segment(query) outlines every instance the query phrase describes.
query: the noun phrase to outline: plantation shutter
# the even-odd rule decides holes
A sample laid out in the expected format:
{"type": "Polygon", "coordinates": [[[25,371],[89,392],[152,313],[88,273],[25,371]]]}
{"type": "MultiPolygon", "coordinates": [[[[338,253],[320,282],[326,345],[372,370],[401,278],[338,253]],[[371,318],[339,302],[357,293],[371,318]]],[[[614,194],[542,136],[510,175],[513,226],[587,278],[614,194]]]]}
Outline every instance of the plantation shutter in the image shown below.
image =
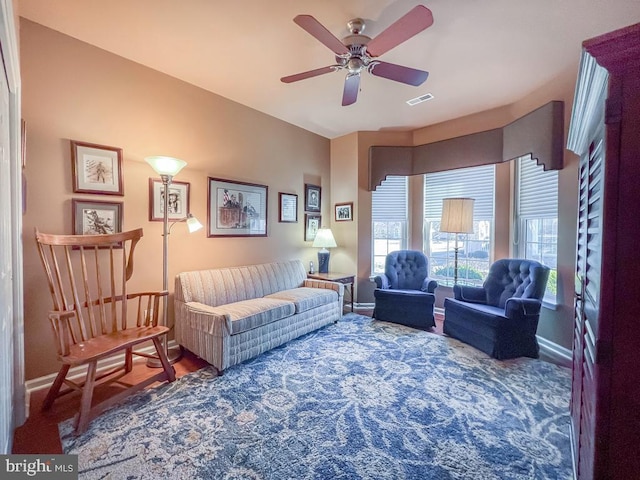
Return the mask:
{"type": "Polygon", "coordinates": [[[439,222],[441,217],[443,199],[453,197],[468,197],[474,199],[474,220],[493,220],[494,212],[494,192],[495,170],[494,165],[482,166],[425,174],[424,181],[424,214],[425,220],[439,222]]]}
{"type": "Polygon", "coordinates": [[[553,218],[557,217],[558,205],[558,170],[544,171],[542,164],[537,166],[537,161],[528,156],[518,158],[518,190],[517,213],[519,217],[553,218]]]}
{"type": "Polygon", "coordinates": [[[407,176],[388,176],[372,193],[372,221],[382,221],[386,222],[399,221],[403,222],[407,220],[407,176]]]}

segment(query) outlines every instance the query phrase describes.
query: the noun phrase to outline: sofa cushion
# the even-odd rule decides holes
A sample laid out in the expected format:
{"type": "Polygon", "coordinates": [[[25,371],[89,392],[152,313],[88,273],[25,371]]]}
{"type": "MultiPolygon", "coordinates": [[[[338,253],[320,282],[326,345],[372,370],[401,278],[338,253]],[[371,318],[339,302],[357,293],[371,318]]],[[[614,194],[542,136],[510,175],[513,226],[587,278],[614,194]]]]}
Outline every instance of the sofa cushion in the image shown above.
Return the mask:
{"type": "Polygon", "coordinates": [[[337,301],[338,295],[336,291],[327,289],[301,287],[292,289],[280,291],[266,296],[263,298],[278,299],[291,302],[295,305],[295,313],[299,313],[307,311],[322,305],[337,301]]]}
{"type": "Polygon", "coordinates": [[[231,333],[232,335],[244,332],[276,321],[294,314],[295,307],[292,302],[274,298],[258,298],[226,304],[218,306],[211,309],[211,313],[222,315],[228,315],[231,320],[231,333]]]}

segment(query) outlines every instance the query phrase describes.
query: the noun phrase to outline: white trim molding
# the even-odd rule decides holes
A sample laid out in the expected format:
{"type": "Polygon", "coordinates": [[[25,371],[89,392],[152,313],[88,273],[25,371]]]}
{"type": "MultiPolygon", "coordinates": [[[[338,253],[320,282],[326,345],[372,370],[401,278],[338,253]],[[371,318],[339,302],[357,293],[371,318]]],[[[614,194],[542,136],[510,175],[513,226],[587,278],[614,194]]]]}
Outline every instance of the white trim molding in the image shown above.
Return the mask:
{"type": "Polygon", "coordinates": [[[11,276],[12,292],[11,307],[12,315],[11,324],[2,326],[10,339],[11,344],[2,346],[1,360],[8,366],[6,370],[12,377],[10,391],[2,391],[2,409],[4,414],[1,422],[0,443],[0,453],[10,453],[12,448],[13,430],[24,423],[25,413],[22,408],[24,404],[24,340],[23,285],[22,215],[22,173],[21,150],[21,85],[18,42],[15,13],[12,0],[0,0],[0,46],[2,57],[3,73],[6,77],[9,91],[9,116],[2,127],[8,129],[9,145],[9,169],[1,174],[9,176],[11,203],[2,205],[3,218],[11,218],[11,242],[3,247],[11,250],[11,276]]]}
{"type": "Polygon", "coordinates": [[[540,348],[540,359],[562,366],[570,368],[572,367],[572,351],[545,338],[538,336],[537,337],[540,348]]]}

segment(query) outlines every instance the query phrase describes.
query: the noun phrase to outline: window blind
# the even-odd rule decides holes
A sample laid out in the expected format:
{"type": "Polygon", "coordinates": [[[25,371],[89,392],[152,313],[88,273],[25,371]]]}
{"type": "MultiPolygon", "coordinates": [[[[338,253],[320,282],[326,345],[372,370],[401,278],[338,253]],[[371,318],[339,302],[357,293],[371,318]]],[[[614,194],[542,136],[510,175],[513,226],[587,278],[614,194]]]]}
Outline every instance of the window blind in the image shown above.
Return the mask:
{"type": "Polygon", "coordinates": [[[518,159],[517,212],[519,217],[553,218],[557,217],[558,205],[558,170],[545,171],[541,165],[537,165],[536,161],[528,155],[518,159]]]}
{"type": "Polygon", "coordinates": [[[474,220],[492,220],[494,215],[494,196],[495,168],[493,164],[484,166],[474,167],[424,174],[424,215],[426,221],[440,221],[442,210],[442,198],[457,197],[465,197],[474,198],[474,220]]]}
{"type": "Polygon", "coordinates": [[[372,193],[372,220],[389,222],[392,221],[406,221],[408,216],[407,209],[407,176],[388,176],[372,193]]]}

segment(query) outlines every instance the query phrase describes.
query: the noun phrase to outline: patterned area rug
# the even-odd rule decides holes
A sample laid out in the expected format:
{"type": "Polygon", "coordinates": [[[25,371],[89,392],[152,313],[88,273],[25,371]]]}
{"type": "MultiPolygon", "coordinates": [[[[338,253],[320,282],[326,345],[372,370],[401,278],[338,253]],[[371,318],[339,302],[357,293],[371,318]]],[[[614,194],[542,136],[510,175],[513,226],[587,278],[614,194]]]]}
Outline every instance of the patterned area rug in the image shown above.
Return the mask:
{"type": "Polygon", "coordinates": [[[440,479],[572,479],[569,430],[570,371],[552,364],[527,358],[499,362],[456,340],[348,313],[338,324],[328,326],[226,371],[222,377],[216,377],[211,368],[202,369],[167,385],[142,392],[96,419],[85,434],[74,439],[70,420],[59,425],[65,453],[79,454],[80,478],[147,479],[440,479]]]}

